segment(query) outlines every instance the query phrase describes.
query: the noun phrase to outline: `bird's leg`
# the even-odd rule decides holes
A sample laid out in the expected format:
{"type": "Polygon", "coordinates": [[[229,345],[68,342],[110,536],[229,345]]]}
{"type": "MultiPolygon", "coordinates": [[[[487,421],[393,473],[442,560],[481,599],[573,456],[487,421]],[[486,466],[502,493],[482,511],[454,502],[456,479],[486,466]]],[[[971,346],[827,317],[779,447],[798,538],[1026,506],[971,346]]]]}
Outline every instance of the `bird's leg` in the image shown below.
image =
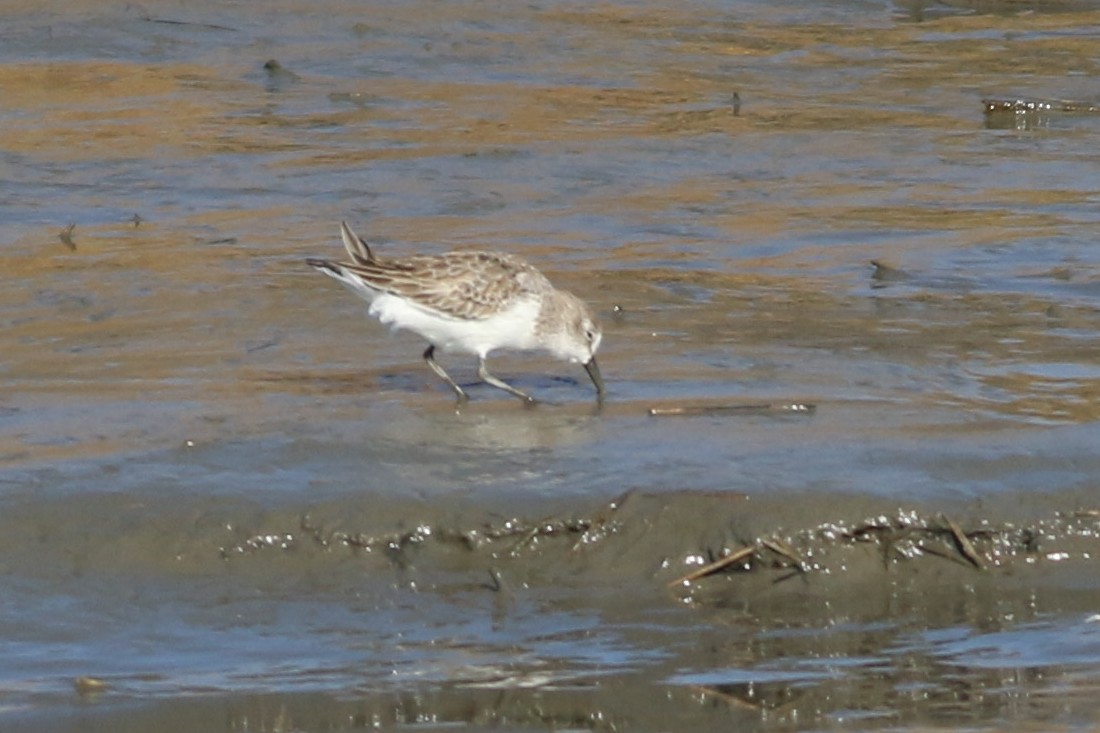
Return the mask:
{"type": "Polygon", "coordinates": [[[536,401],[532,397],[497,378],[488,372],[484,358],[479,356],[478,363],[478,376],[485,382],[493,386],[503,390],[523,400],[528,404],[532,404],[536,401]]]}
{"type": "Polygon", "coordinates": [[[466,401],[469,397],[465,392],[444,370],[434,359],[434,345],[429,345],[423,354],[423,358],[432,371],[442,379],[454,390],[460,402],[466,401]]]}

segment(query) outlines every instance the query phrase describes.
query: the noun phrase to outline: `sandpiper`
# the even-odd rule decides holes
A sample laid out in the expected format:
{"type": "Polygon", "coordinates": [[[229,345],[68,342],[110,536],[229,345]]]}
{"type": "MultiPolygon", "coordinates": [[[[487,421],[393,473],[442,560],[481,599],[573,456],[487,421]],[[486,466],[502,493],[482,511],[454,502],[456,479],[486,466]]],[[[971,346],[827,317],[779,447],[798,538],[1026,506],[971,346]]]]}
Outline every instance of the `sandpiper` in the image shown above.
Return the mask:
{"type": "Polygon", "coordinates": [[[531,404],[533,397],[488,373],[485,358],[496,349],[543,350],[560,359],[583,365],[595,386],[598,400],[603,400],[604,386],[595,357],[603,335],[585,303],[569,292],[555,289],[545,276],[522,258],[504,253],[481,251],[458,251],[437,255],[420,255],[397,259],[381,259],[342,221],[340,234],[351,261],[343,263],[309,257],[307,264],[344,284],[370,304],[368,313],[394,330],[405,329],[418,334],[430,342],[422,357],[430,368],[451,387],[461,402],[469,397],[435,360],[435,350],[477,355],[480,379],[531,404]]]}

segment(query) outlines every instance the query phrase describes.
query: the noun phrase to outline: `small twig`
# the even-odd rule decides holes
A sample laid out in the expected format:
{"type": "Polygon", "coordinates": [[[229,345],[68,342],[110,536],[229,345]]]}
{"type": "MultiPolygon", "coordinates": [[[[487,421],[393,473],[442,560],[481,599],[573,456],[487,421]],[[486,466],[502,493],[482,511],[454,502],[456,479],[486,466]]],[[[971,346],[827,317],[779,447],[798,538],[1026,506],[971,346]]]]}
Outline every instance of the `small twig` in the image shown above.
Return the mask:
{"type": "Polygon", "coordinates": [[[985,565],[980,556],[967,536],[955,522],[950,519],[945,515],[941,514],[941,520],[946,523],[954,539],[959,552],[977,569],[984,569],[985,565]]]}
{"type": "Polygon", "coordinates": [[[777,539],[765,539],[760,541],[762,545],[766,548],[790,561],[799,572],[805,572],[806,568],[804,561],[796,552],[785,543],[777,539]]]}
{"type": "Polygon", "coordinates": [[[518,556],[519,552],[541,535],[546,534],[542,529],[552,519],[546,518],[521,531],[521,536],[508,550],[508,557],[514,557],[518,556]]]}
{"type": "Polygon", "coordinates": [[[73,233],[76,225],[75,223],[71,223],[59,233],[59,240],[71,250],[75,251],[77,247],[73,237],[73,233]]]}
{"type": "Polygon", "coordinates": [[[687,574],[668,583],[669,588],[685,584],[710,575],[753,555],[757,548],[754,543],[706,565],[702,566],[687,574]]]}
{"type": "Polygon", "coordinates": [[[616,531],[611,518],[634,493],[636,489],[632,488],[624,492],[607,504],[588,522],[586,527],[579,532],[580,536],[570,550],[576,552],[584,545],[595,540],[597,532],[604,535],[616,531]]]}
{"type": "Polygon", "coordinates": [[[629,488],[609,503],[601,514],[605,513],[609,514],[620,509],[627,500],[635,493],[636,489],[634,488],[629,488]]]}
{"type": "Polygon", "coordinates": [[[725,702],[737,708],[758,713],[763,709],[762,703],[750,700],[747,700],[714,687],[704,686],[693,686],[699,692],[714,698],[719,701],[725,702]]]}
{"type": "Polygon", "coordinates": [[[653,407],[648,409],[648,415],[656,417],[716,415],[735,413],[790,412],[801,413],[813,413],[817,407],[812,404],[801,403],[781,404],[762,403],[758,404],[743,404],[706,405],[667,407],[653,407]]]}
{"type": "Polygon", "coordinates": [[[953,562],[960,565],[966,566],[970,566],[970,563],[960,558],[958,554],[951,553],[922,544],[918,542],[914,546],[916,550],[923,554],[930,555],[953,562]]]}
{"type": "Polygon", "coordinates": [[[792,579],[793,578],[805,578],[806,576],[805,572],[799,568],[795,568],[787,573],[776,578],[772,582],[774,586],[792,579]]]}
{"type": "Polygon", "coordinates": [[[142,19],[147,22],[168,25],[185,26],[215,30],[235,32],[238,30],[227,26],[209,23],[185,21],[161,18],[145,17],[142,19]]]}
{"type": "Polygon", "coordinates": [[[503,590],[503,584],[498,571],[495,568],[489,567],[488,572],[492,583],[486,583],[480,586],[494,592],[499,592],[503,590]]]}

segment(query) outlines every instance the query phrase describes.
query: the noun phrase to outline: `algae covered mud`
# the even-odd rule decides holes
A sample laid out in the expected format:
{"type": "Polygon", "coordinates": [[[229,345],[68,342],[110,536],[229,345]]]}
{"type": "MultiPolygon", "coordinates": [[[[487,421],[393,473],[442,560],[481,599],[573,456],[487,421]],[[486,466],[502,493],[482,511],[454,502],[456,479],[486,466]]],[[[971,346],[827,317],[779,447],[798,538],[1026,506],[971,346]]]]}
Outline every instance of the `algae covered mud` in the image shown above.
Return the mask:
{"type": "Polygon", "coordinates": [[[1095,48],[1100,12],[1093,3],[567,3],[7,3],[0,12],[0,302],[0,730],[347,730],[367,727],[544,730],[1092,729],[1100,712],[1100,576],[1095,563],[1100,527],[1100,278],[1095,48]],[[472,397],[461,409],[418,358],[425,345],[407,335],[389,336],[303,260],[337,253],[343,218],[383,253],[406,254],[472,246],[517,252],[592,305],[603,322],[606,404],[595,405],[583,371],[536,356],[494,358],[494,373],[546,401],[528,410],[478,385],[469,362],[441,359],[472,397]]]}

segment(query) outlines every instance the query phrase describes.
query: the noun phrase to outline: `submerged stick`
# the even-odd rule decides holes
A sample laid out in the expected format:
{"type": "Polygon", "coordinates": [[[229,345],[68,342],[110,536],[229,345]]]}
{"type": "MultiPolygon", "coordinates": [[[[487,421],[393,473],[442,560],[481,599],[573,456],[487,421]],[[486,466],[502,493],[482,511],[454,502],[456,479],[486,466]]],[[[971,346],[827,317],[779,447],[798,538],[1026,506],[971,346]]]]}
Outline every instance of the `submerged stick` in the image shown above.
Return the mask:
{"type": "Polygon", "coordinates": [[[757,549],[755,544],[745,547],[718,560],[703,566],[687,574],[668,583],[669,587],[681,585],[715,573],[752,555],[757,549]]]}

